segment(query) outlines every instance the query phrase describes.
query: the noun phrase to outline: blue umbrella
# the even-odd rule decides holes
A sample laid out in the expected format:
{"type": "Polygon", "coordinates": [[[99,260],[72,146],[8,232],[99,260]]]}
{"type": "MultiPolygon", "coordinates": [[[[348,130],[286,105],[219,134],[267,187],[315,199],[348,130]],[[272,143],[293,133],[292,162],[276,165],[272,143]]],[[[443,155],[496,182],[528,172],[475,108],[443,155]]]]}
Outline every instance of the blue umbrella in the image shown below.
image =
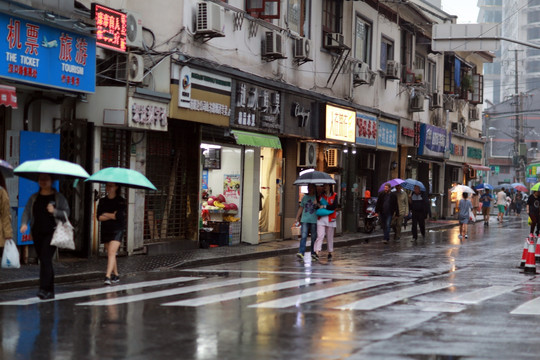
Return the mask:
{"type": "Polygon", "coordinates": [[[390,187],[394,187],[403,183],[405,181],[399,178],[394,178],[394,179],[387,181],[382,184],[379,189],[379,192],[381,192],[384,190],[384,186],[388,183],[392,186],[390,187]]]}
{"type": "Polygon", "coordinates": [[[401,185],[404,189],[410,190],[414,190],[414,188],[415,186],[419,186],[421,191],[426,191],[426,189],[422,182],[419,181],[414,179],[408,178],[410,179],[406,179],[401,185]]]}
{"type": "Polygon", "coordinates": [[[478,190],[481,189],[486,189],[493,190],[493,186],[487,183],[483,183],[476,185],[474,188],[478,190]]]}

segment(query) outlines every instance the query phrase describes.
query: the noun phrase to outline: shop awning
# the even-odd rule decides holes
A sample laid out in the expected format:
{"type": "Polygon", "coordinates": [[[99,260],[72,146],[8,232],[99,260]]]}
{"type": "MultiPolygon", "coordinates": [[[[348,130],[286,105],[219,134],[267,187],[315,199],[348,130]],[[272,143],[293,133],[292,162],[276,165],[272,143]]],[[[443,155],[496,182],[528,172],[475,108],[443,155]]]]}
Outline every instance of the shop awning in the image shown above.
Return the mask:
{"type": "Polygon", "coordinates": [[[281,143],[279,137],[271,135],[256,133],[249,132],[237,130],[231,130],[236,140],[237,144],[242,145],[252,146],[259,147],[269,147],[279,149],[281,149],[281,143]]]}
{"type": "Polygon", "coordinates": [[[2,85],[0,85],[0,105],[9,106],[10,106],[14,109],[17,109],[17,103],[16,88],[12,86],[2,85]]]}
{"type": "Polygon", "coordinates": [[[490,171],[491,169],[490,167],[481,165],[469,164],[465,164],[465,166],[469,167],[475,170],[484,171],[490,171]]]}

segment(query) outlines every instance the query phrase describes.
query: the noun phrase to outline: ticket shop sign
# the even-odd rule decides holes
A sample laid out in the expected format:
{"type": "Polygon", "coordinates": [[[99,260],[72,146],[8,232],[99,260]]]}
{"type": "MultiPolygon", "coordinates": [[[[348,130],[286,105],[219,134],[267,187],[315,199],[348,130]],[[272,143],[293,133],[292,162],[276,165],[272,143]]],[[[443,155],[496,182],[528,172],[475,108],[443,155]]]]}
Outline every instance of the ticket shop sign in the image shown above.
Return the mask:
{"type": "Polygon", "coordinates": [[[0,77],[7,78],[14,80],[78,92],[95,92],[96,55],[96,43],[94,38],[80,34],[56,28],[36,22],[29,21],[0,13],[0,48],[4,54],[0,58],[0,77]]]}

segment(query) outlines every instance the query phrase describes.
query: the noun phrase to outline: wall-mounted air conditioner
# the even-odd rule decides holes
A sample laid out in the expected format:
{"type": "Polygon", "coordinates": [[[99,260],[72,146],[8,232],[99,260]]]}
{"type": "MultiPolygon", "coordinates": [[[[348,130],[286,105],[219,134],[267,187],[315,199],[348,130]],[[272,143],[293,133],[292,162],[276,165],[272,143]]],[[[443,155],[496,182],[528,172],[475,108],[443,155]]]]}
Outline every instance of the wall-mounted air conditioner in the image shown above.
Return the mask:
{"type": "Polygon", "coordinates": [[[424,111],[424,99],[425,99],[424,95],[420,94],[415,94],[415,96],[410,98],[410,111],[413,112],[417,112],[424,111]]]}
{"type": "Polygon", "coordinates": [[[353,70],[353,83],[357,85],[366,84],[370,84],[372,80],[372,73],[370,69],[368,64],[363,62],[360,62],[355,64],[353,70]]]}
{"type": "Polygon", "coordinates": [[[197,5],[197,11],[196,24],[195,35],[215,35],[224,36],[224,8],[217,4],[209,2],[199,2],[197,5]]]}
{"type": "Polygon", "coordinates": [[[263,48],[262,55],[265,57],[279,58],[283,58],[282,45],[282,35],[274,31],[265,31],[265,38],[263,42],[263,48]]]}
{"type": "Polygon", "coordinates": [[[325,33],[324,36],[324,47],[328,49],[340,49],[344,47],[344,38],[342,34],[340,33],[325,33]]]}
{"type": "Polygon", "coordinates": [[[431,108],[441,108],[443,103],[443,98],[441,93],[439,92],[434,92],[432,96],[431,103],[431,108]]]}
{"type": "Polygon", "coordinates": [[[123,56],[118,56],[117,59],[116,78],[120,80],[126,80],[130,82],[142,82],[144,77],[144,59],[142,55],[134,54],[129,54],[129,61],[127,61],[127,57],[123,56]]]}
{"type": "Polygon", "coordinates": [[[302,37],[300,38],[295,40],[294,43],[294,47],[293,52],[294,54],[294,58],[298,60],[305,60],[310,58],[311,45],[311,41],[307,38],[302,37]]]}
{"type": "Polygon", "coordinates": [[[391,79],[399,79],[400,77],[400,63],[394,60],[388,60],[386,66],[386,78],[391,79]]]}
{"type": "Polygon", "coordinates": [[[339,167],[339,153],[338,149],[334,148],[326,150],[326,153],[327,167],[339,167]]]}
{"type": "Polygon", "coordinates": [[[317,144],[312,142],[302,142],[298,144],[297,159],[297,166],[302,167],[315,167],[317,162],[317,144]]]}
{"type": "Polygon", "coordinates": [[[455,99],[451,97],[447,97],[449,98],[444,99],[444,105],[443,103],[444,109],[445,110],[447,110],[451,112],[455,112],[455,99]]]}
{"type": "Polygon", "coordinates": [[[126,34],[126,44],[128,47],[143,49],[143,28],[142,17],[140,14],[129,11],[127,14],[127,18],[126,23],[127,21],[126,34]]]}

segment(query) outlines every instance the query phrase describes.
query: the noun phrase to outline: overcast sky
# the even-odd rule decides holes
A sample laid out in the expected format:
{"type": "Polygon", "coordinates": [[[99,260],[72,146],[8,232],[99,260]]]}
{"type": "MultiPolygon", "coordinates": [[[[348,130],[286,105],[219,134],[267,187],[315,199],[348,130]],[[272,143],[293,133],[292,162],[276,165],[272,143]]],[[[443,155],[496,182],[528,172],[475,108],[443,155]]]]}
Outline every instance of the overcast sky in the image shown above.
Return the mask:
{"type": "Polygon", "coordinates": [[[477,19],[478,13],[477,0],[442,0],[442,10],[449,14],[458,16],[457,23],[477,23],[477,19]]]}

